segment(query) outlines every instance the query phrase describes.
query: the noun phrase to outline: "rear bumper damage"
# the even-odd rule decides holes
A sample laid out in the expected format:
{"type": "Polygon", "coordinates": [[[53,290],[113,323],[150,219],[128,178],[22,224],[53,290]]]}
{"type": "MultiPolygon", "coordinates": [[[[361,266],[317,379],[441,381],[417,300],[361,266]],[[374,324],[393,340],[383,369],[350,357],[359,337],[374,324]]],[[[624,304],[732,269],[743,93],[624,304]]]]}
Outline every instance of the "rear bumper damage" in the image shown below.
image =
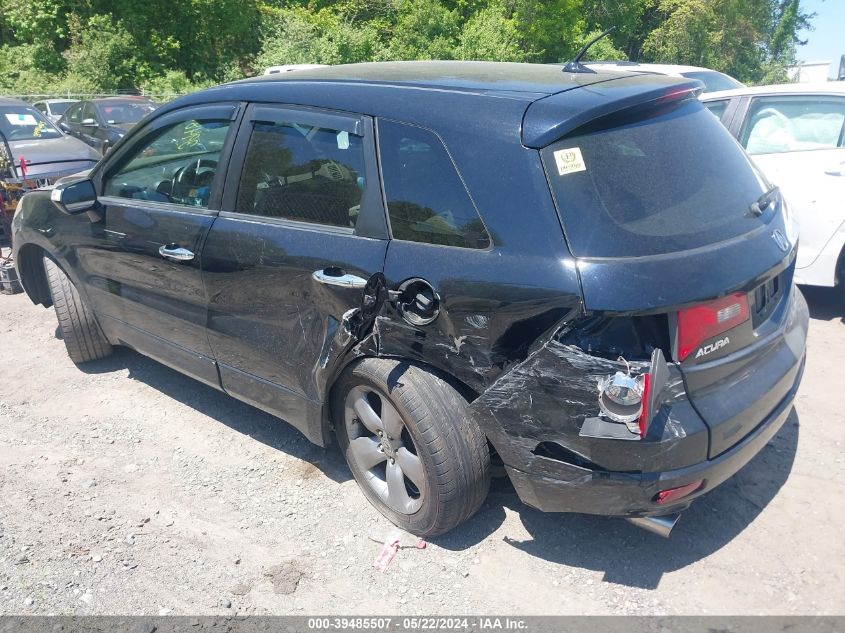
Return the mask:
{"type": "MultiPolygon", "coordinates": [[[[616,371],[620,363],[588,354],[578,347],[553,340],[498,380],[471,405],[477,419],[503,461],[508,474],[522,502],[545,512],[571,512],[630,518],[664,516],[682,511],[696,498],[715,488],[743,467],[767,444],[788,419],[804,368],[804,342],[809,318],[804,300],[797,291],[790,298],[790,315],[780,333],[781,343],[794,360],[786,374],[783,363],[763,362],[754,369],[759,380],[780,386],[787,375],[792,380],[774,406],[769,405],[765,414],[752,405],[746,413],[756,416],[756,424],[742,425],[747,432],[727,449],[712,457],[709,450],[713,431],[701,418],[710,412],[697,410],[687,397],[683,375],[676,365],[672,365],[664,399],[646,434],[640,441],[628,441],[579,435],[583,422],[597,414],[597,377],[616,371]],[[658,493],[694,484],[679,498],[658,502],[658,493]]],[[[726,396],[742,397],[748,386],[724,384],[726,396]]]]}

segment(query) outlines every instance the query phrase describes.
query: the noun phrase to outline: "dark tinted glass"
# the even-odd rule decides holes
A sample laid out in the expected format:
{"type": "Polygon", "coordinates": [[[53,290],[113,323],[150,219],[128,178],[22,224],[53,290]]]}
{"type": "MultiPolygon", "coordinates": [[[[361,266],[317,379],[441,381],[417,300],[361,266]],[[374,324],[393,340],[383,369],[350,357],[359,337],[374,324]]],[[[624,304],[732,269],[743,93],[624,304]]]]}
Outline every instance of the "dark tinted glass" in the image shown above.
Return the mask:
{"type": "Polygon", "coordinates": [[[577,256],[603,257],[648,256],[692,249],[741,235],[770,220],[772,211],[756,219],[746,211],[769,187],[722,124],[695,99],[638,114],[623,120],[604,121],[605,127],[563,139],[543,150],[542,154],[551,186],[572,249],[577,256]]]}
{"type": "Polygon", "coordinates": [[[50,103],[49,106],[52,115],[59,116],[63,114],[73,102],[67,101],[69,102],[58,102],[50,103]]]}
{"type": "Polygon", "coordinates": [[[459,176],[453,163],[440,139],[430,131],[396,122],[380,121],[379,126],[379,141],[384,181],[393,238],[401,240],[471,248],[488,248],[490,240],[482,221],[459,176]]]}
{"type": "Polygon", "coordinates": [[[346,132],[292,123],[256,123],[249,144],[240,183],[236,210],[241,213],[280,218],[331,226],[354,228],[357,222],[365,183],[364,154],[362,138],[346,132]]]}

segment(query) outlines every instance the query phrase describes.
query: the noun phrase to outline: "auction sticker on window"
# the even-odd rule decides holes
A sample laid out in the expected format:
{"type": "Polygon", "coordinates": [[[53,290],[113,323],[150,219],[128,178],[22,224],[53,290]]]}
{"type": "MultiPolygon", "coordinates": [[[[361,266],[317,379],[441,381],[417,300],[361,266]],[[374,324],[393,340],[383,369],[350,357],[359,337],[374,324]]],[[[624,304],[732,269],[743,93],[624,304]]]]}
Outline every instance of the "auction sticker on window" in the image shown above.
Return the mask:
{"type": "Polygon", "coordinates": [[[10,114],[5,114],[6,118],[10,124],[14,125],[25,126],[33,126],[37,124],[35,117],[31,114],[10,114]]]}
{"type": "Polygon", "coordinates": [[[561,176],[583,171],[586,171],[586,166],[580,148],[576,147],[574,148],[562,149],[554,152],[554,156],[559,174],[561,176]]]}

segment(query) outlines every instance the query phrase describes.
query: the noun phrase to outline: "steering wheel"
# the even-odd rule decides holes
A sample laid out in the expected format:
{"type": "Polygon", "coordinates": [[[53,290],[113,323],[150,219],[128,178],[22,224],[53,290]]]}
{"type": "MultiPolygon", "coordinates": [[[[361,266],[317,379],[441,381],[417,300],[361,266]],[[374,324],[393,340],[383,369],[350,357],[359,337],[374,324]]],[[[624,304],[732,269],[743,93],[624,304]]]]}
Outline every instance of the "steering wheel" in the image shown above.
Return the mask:
{"type": "Polygon", "coordinates": [[[179,169],[174,176],[170,197],[175,200],[184,200],[187,198],[198,198],[197,190],[204,187],[210,188],[218,162],[212,159],[200,158],[179,169]]]}

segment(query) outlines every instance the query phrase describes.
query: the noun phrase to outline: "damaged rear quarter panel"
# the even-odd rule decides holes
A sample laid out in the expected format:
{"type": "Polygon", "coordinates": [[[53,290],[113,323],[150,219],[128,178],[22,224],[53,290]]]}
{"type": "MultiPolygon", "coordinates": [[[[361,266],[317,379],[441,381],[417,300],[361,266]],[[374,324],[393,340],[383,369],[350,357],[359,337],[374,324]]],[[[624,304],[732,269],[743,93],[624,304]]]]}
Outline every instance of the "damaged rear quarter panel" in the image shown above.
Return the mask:
{"type": "MultiPolygon", "coordinates": [[[[578,436],[585,419],[599,415],[597,382],[599,378],[626,369],[623,363],[588,354],[578,347],[551,339],[528,358],[503,375],[473,402],[471,407],[479,423],[507,465],[520,470],[563,480],[582,479],[604,471],[635,473],[664,471],[689,465],[706,459],[707,430],[686,399],[680,374],[676,367],[670,365],[670,375],[662,406],[656,414],[645,438],[636,442],[578,436]],[[555,442],[580,458],[582,465],[578,466],[532,453],[540,442],[555,442]],[[582,468],[585,461],[590,467],[582,468]]],[[[646,363],[631,363],[633,369],[643,369],[646,363]]]]}

